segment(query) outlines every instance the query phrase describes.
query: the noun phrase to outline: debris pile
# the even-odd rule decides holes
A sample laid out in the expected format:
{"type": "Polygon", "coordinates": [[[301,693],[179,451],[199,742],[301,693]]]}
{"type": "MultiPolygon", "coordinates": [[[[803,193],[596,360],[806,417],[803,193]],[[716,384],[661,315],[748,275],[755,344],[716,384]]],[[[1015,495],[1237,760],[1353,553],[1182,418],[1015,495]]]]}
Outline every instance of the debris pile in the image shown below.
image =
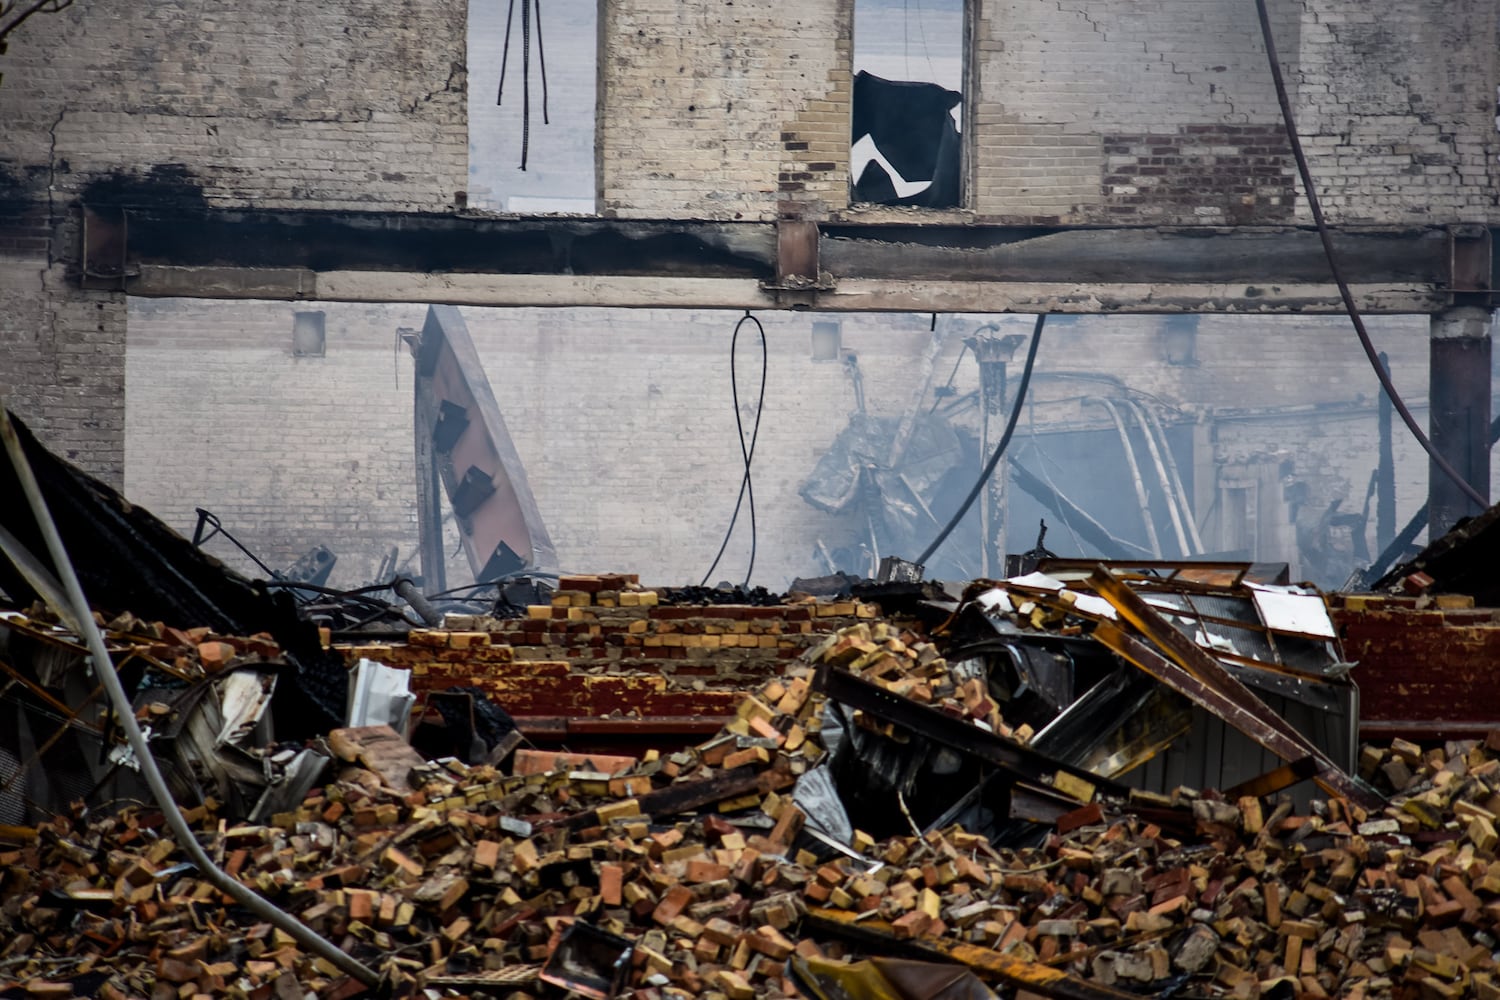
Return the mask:
{"type": "MultiPolygon", "coordinates": [[[[1307,996],[1492,996],[1500,891],[1494,823],[1500,800],[1500,736],[1423,752],[1408,743],[1362,753],[1364,773],[1398,791],[1389,804],[1371,809],[1334,797],[1301,814],[1251,795],[1230,800],[1210,791],[1100,796],[1059,816],[1038,844],[1011,849],[957,825],[877,839],[857,829],[839,846],[808,836],[809,816],[794,786],[827,760],[828,672],[852,672],[984,733],[1000,708],[975,701],[935,646],[876,621],[844,628],[743,701],[724,732],[686,752],[655,754],[610,774],[575,760],[571,769],[512,775],[455,761],[426,762],[383,726],[332,732],[327,750],[342,763],[335,779],[262,824],[226,824],[210,802],[187,813],[224,869],[382,971],[397,989],[426,988],[447,995],[535,993],[539,978],[578,986],[619,980],[643,998],[718,996],[743,999],[797,995],[810,960],[902,953],[965,963],[981,977],[1053,996],[1106,996],[1103,986],[1146,988],[1191,976],[1195,989],[1248,998],[1285,986],[1307,996]]],[[[154,812],[133,806],[113,815],[80,813],[34,829],[3,829],[0,973],[33,996],[356,995],[363,987],[236,909],[186,865],[154,812]]],[[[856,710],[854,726],[891,727],[856,710]]]]}
{"type": "Polygon", "coordinates": [[[859,600],[814,600],[741,603],[750,595],[643,588],[632,574],[563,577],[549,604],[527,606],[525,617],[502,619],[481,615],[449,614],[440,629],[414,629],[398,641],[360,642],[339,647],[348,664],[365,658],[412,671],[411,689],[420,693],[469,684],[505,707],[531,739],[558,743],[597,740],[601,732],[625,736],[645,730],[666,745],[677,734],[684,744],[711,732],[731,716],[744,694],[781,673],[790,662],[835,629],[876,618],[877,606],[859,600]]]}

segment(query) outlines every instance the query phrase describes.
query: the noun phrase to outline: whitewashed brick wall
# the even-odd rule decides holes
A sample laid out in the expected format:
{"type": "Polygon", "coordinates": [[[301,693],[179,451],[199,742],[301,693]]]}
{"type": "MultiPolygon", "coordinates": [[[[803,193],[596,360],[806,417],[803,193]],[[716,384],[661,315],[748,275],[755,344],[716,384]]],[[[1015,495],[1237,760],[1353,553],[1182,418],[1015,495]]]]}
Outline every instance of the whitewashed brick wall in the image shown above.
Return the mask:
{"type": "MultiPolygon", "coordinates": [[[[211,509],[273,565],[285,564],[314,544],[326,543],[341,556],[335,583],[362,584],[391,543],[410,555],[415,544],[410,359],[392,354],[396,326],[420,326],[423,308],[327,305],[327,358],[294,358],[291,353],[292,304],[132,301],[127,369],[127,491],[184,533],[191,530],[196,505],[211,509]]],[[[626,569],[657,583],[697,582],[714,557],[733,506],[740,474],[729,388],[728,351],[734,313],[606,310],[463,310],[565,569],[626,569]]],[[[1157,319],[1109,316],[1055,324],[1045,335],[1031,407],[1020,431],[1107,427],[1102,410],[1078,406],[1077,397],[1117,393],[1098,377],[1114,378],[1171,422],[1217,419],[1210,458],[1229,463],[1285,453],[1316,510],[1339,498],[1345,511],[1358,510],[1376,457],[1375,383],[1346,325],[1334,320],[1238,317],[1204,318],[1193,367],[1165,364],[1157,319]]],[[[775,587],[822,570],[812,554],[819,538],[831,549],[858,542],[864,526],[814,511],[796,492],[854,409],[852,387],[840,364],[810,361],[810,315],[766,314],[771,354],[764,420],[755,460],[759,545],[755,581],[775,587]]],[[[928,334],[926,315],[843,317],[843,344],[858,353],[871,412],[897,416],[910,404],[928,334]]],[[[1377,345],[1390,354],[1397,384],[1425,418],[1426,318],[1372,320],[1377,345]]],[[[1426,461],[1397,425],[1398,509],[1404,521],[1425,498],[1426,461]]],[[[740,344],[741,412],[749,427],[759,366],[758,346],[746,326],[740,344]]],[[[749,547],[745,515],[715,578],[740,579],[749,547]]],[[[960,394],[975,388],[974,362],[965,358],[953,380],[960,394]]],[[[935,363],[940,384],[959,357],[956,337],[935,363]]],[[[1013,526],[1013,549],[1031,548],[1035,522],[1013,526]]],[[[1128,482],[1104,488],[1120,504],[1134,503],[1128,482]]],[[[1007,332],[1025,332],[1027,317],[1001,317],[1007,332]]],[[[951,321],[965,334],[987,318],[963,317],[951,321]]],[[[1048,543],[1065,552],[1066,534],[1056,524],[1048,543]]],[[[217,542],[216,553],[236,561],[233,551],[217,542]]]]}
{"type": "Polygon", "coordinates": [[[808,202],[812,212],[847,204],[852,0],[815,0],[790,4],[781,0],[740,0],[734,3],[682,3],[675,0],[623,0],[605,4],[602,29],[604,42],[598,126],[600,211],[611,216],[766,219],[776,216],[778,200],[808,202]]]}

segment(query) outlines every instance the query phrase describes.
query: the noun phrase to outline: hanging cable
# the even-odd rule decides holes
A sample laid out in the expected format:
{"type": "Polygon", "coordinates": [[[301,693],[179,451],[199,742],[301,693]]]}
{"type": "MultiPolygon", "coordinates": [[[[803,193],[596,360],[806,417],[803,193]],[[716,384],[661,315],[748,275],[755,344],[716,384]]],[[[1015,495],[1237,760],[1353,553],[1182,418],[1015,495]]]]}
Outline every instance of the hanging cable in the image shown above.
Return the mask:
{"type": "Polygon", "coordinates": [[[757,533],[751,469],[763,408],[768,366],[768,353],[766,336],[762,323],[747,310],[734,328],[731,343],[730,369],[737,434],[741,450],[744,470],[739,493],[730,522],[716,557],[699,585],[706,586],[724,553],[736,524],[742,505],[748,500],[750,524],[750,553],[744,584],[748,588],[756,556],[757,533]],[[752,430],[747,449],[744,434],[739,402],[736,363],[738,337],[743,326],[748,322],[753,323],[758,331],[761,349],[762,365],[759,393],[752,430]]]}
{"type": "Polygon", "coordinates": [[[521,23],[522,33],[522,83],[523,93],[522,116],[522,139],[520,169],[525,172],[527,166],[529,145],[529,64],[531,29],[531,0],[523,0],[521,23]]]}
{"type": "Polygon", "coordinates": [[[1382,365],[1338,262],[1296,127],[1275,44],[1265,0],[1255,0],[1263,41],[1289,144],[1295,159],[1312,218],[1317,228],[1331,273],[1364,351],[1385,393],[1411,433],[1435,465],[1472,501],[1484,510],[1490,505],[1433,446],[1401,398],[1391,378],[1382,365]]]}
{"type": "Polygon", "coordinates": [[[995,470],[1011,439],[1023,407],[1046,317],[1045,313],[1037,316],[1022,375],[1018,385],[1016,399],[1002,436],[996,447],[964,501],[940,533],[914,562],[924,564],[941,545],[965,516],[995,470]]]}
{"type": "Polygon", "coordinates": [[[497,106],[503,106],[503,91],[507,68],[512,25],[514,14],[515,0],[509,0],[505,33],[502,49],[502,61],[497,92],[497,106]]]}
{"type": "MultiPolygon", "coordinates": [[[[521,117],[522,121],[522,140],[520,170],[526,171],[529,154],[530,78],[530,53],[533,18],[533,2],[535,6],[535,28],[542,89],[542,111],[544,124],[550,124],[548,110],[548,93],[541,23],[541,0],[522,0],[521,22],[522,42],[522,62],[521,71],[523,96],[521,117]]],[[[511,0],[508,7],[499,84],[497,90],[497,106],[503,106],[503,91],[508,62],[512,23],[514,18],[515,0],[511,0]]]]}
{"type": "Polygon", "coordinates": [[[536,0],[536,33],[539,69],[542,88],[542,102],[543,124],[550,124],[548,114],[548,94],[541,19],[541,0],[536,0]]]}

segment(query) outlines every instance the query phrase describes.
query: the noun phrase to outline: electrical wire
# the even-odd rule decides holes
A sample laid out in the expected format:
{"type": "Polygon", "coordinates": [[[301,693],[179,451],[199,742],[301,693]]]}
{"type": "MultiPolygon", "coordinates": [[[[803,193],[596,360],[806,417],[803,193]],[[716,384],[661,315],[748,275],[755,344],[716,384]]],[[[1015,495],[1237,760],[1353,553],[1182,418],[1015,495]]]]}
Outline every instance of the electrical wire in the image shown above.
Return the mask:
{"type": "Polygon", "coordinates": [[[916,560],[916,564],[924,564],[947,538],[964,517],[995,470],[1011,439],[1023,408],[1046,318],[1045,312],[1037,316],[1022,375],[1018,385],[1016,399],[1001,438],[966,498],[941,532],[916,560]]]}
{"type": "Polygon", "coordinates": [[[1265,0],[1255,0],[1263,42],[1290,147],[1296,161],[1311,215],[1318,231],[1331,273],[1364,351],[1385,393],[1413,436],[1428,455],[1434,465],[1443,472],[1466,497],[1483,509],[1489,508],[1489,503],[1433,446],[1398,393],[1389,374],[1384,370],[1339,264],[1299,137],[1278,57],[1265,0]]]}
{"type": "Polygon", "coordinates": [[[743,585],[748,588],[757,551],[757,532],[752,477],[752,462],[762,416],[768,367],[768,352],[766,335],[762,323],[747,310],[734,328],[731,343],[730,369],[736,426],[743,462],[744,471],[735,507],[719,551],[699,585],[706,586],[723,556],[737,521],[742,506],[748,498],[750,525],[750,547],[749,560],[743,585]],[[748,449],[746,445],[739,402],[736,362],[738,337],[746,322],[753,322],[758,332],[761,348],[762,364],[759,394],[748,449]]]}

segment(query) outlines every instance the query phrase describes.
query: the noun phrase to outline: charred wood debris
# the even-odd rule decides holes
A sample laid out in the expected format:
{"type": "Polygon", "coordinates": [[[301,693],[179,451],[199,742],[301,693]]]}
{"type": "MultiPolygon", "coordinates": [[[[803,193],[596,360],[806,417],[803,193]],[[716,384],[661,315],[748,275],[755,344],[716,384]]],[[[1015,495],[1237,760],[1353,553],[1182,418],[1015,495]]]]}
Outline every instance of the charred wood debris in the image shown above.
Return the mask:
{"type": "MultiPolygon", "coordinates": [[[[1500,899],[1500,734],[1439,744],[1358,745],[1358,698],[1322,593],[1288,583],[1274,565],[1045,561],[1026,574],[949,591],[897,566],[886,582],[823,577],[783,595],[645,587],[626,574],[508,582],[446,609],[441,625],[410,620],[394,599],[247,581],[24,436],[29,453],[175,803],[215,865],[379,975],[363,983],[220,892],[176,843],[101,695],[85,645],[6,561],[0,639],[0,997],[298,998],[315,996],[751,998],[946,997],[1495,997],[1500,899]],[[560,748],[532,720],[559,706],[661,745],[611,754],[575,729],[560,748]]],[[[46,552],[14,504],[1,518],[10,551],[46,552]]],[[[1431,589],[1433,578],[1414,566],[1390,579],[1393,591],[1431,589]]]]}

